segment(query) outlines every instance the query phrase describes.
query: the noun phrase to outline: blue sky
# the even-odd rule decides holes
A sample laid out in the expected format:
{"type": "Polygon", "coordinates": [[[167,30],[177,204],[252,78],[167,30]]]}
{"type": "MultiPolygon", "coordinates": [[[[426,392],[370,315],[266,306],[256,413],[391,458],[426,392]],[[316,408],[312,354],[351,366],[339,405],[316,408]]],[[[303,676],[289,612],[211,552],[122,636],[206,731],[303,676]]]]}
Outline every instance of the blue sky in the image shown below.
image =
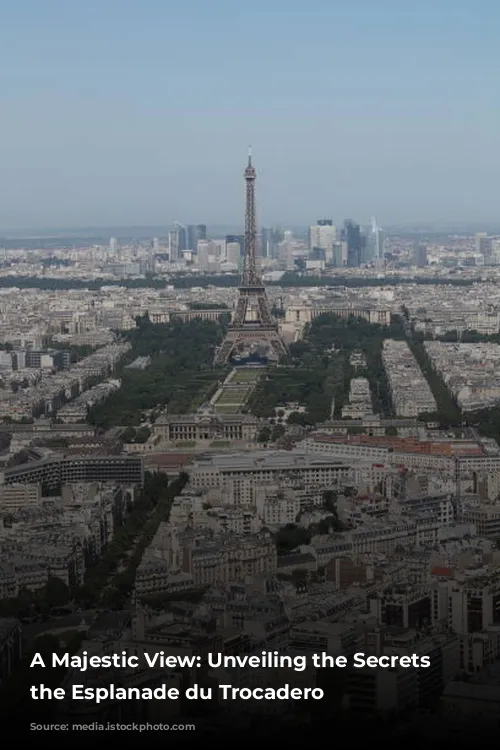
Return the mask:
{"type": "Polygon", "coordinates": [[[225,0],[0,0],[0,229],[39,227],[187,222],[239,223],[243,210],[242,174],[248,144],[252,143],[258,175],[259,221],[292,226],[309,224],[322,216],[366,222],[373,213],[382,225],[403,222],[494,221],[500,218],[500,131],[499,62],[500,4],[491,0],[419,0],[307,0],[225,0]]]}

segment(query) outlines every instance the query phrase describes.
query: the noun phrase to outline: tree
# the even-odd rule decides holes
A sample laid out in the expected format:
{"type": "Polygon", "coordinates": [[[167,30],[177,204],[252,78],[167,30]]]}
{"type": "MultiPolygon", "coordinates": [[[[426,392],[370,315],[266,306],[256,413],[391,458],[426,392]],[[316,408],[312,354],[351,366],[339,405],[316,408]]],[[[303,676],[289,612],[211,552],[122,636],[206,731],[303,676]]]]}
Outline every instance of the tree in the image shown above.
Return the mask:
{"type": "Polygon", "coordinates": [[[318,533],[321,535],[328,534],[331,530],[335,531],[339,531],[342,529],[342,525],[339,521],[336,513],[321,520],[318,524],[318,533]]]}
{"type": "Polygon", "coordinates": [[[136,430],[132,427],[130,426],[125,429],[121,434],[121,440],[125,443],[131,443],[135,440],[136,436],[136,430]]]}
{"type": "Polygon", "coordinates": [[[124,338],[131,344],[131,348],[116,367],[116,375],[121,379],[121,388],[113,393],[103,402],[92,407],[89,411],[88,419],[93,425],[106,429],[113,426],[136,427],[140,424],[145,412],[168,405],[169,413],[186,413],[198,407],[216,382],[227,375],[228,368],[213,368],[214,348],[221,343],[224,333],[223,321],[216,322],[197,319],[184,323],[178,319],[166,324],[154,324],[146,317],[138,317],[136,328],[123,334],[124,338]],[[132,370],[127,367],[136,357],[150,357],[150,364],[145,370],[132,370]]]}
{"type": "Polygon", "coordinates": [[[258,442],[263,443],[268,443],[270,439],[271,435],[271,429],[269,425],[264,425],[260,430],[257,437],[258,442]]]}
{"type": "Polygon", "coordinates": [[[70,592],[68,586],[59,578],[50,575],[44,590],[44,600],[52,607],[60,607],[69,603],[70,599],[70,592]]]}
{"type": "Polygon", "coordinates": [[[137,430],[135,438],[135,442],[140,443],[146,443],[149,438],[151,434],[150,428],[146,426],[142,426],[137,430]]]}
{"type": "Polygon", "coordinates": [[[337,515],[337,507],[338,493],[333,490],[325,490],[323,493],[323,506],[333,514],[337,515]]]}
{"type": "Polygon", "coordinates": [[[33,615],[36,611],[36,602],[33,592],[25,588],[23,588],[15,598],[4,599],[0,600],[0,617],[24,617],[33,615]]]}
{"type": "Polygon", "coordinates": [[[281,438],[285,433],[285,429],[282,424],[278,424],[273,427],[270,437],[271,442],[275,442],[281,438]]]}
{"type": "MultiPolygon", "coordinates": [[[[329,511],[330,515],[326,518],[321,520],[318,526],[318,533],[322,534],[329,533],[330,529],[334,531],[342,531],[344,528],[344,524],[339,520],[337,508],[338,494],[335,490],[325,490],[323,493],[323,504],[325,509],[329,511]]],[[[348,493],[350,488],[346,488],[345,493],[348,493]]]]}
{"type": "Polygon", "coordinates": [[[297,411],[294,411],[289,414],[287,421],[289,425],[297,424],[298,425],[304,426],[308,423],[305,414],[297,411]]]}
{"type": "Polygon", "coordinates": [[[185,471],[181,471],[179,474],[178,480],[177,480],[179,487],[177,494],[179,494],[188,482],[189,480],[189,476],[185,471]]]}
{"type": "Polygon", "coordinates": [[[295,585],[303,585],[307,582],[308,578],[308,574],[307,570],[296,568],[291,572],[292,579],[295,585]]]}
{"type": "Polygon", "coordinates": [[[310,540],[310,535],[309,531],[302,527],[297,526],[294,524],[288,524],[279,530],[275,538],[278,551],[278,554],[286,554],[294,550],[302,545],[308,544],[310,540]]]}

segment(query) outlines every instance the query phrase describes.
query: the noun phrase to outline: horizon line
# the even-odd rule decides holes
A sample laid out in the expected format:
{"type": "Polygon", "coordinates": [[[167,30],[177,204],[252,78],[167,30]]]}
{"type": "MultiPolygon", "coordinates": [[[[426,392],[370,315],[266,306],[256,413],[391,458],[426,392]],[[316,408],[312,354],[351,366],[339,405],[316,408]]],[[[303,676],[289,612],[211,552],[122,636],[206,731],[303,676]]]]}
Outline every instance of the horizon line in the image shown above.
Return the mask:
{"type": "MultiPolygon", "coordinates": [[[[121,231],[142,230],[161,230],[166,233],[173,229],[173,225],[165,224],[119,224],[97,225],[90,224],[82,226],[75,225],[65,226],[57,226],[51,225],[43,227],[36,226],[0,229],[0,239],[35,239],[43,237],[50,238],[61,236],[65,233],[88,232],[104,232],[112,229],[121,231]]],[[[476,228],[481,227],[500,227],[500,220],[479,221],[475,220],[467,221],[430,221],[414,220],[416,221],[395,222],[383,225],[381,229],[385,230],[406,229],[435,230],[476,228]]],[[[305,230],[316,224],[287,224],[277,222],[260,225],[259,229],[285,229],[305,230]]],[[[205,224],[207,229],[240,227],[243,229],[243,223],[228,223],[205,224]]],[[[185,223],[185,227],[198,225],[205,222],[185,223]]],[[[369,226],[370,222],[363,223],[356,221],[360,226],[369,226]]],[[[342,222],[336,226],[341,226],[342,222]]]]}

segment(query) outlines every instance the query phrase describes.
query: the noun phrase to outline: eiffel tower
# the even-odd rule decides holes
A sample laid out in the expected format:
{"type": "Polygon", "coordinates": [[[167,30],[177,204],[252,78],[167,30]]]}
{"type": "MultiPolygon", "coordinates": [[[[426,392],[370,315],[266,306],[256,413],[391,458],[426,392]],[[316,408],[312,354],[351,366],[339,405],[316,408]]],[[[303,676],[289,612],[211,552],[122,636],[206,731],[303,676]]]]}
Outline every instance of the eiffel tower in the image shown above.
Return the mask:
{"type": "Polygon", "coordinates": [[[252,155],[249,149],[248,163],[244,173],[246,188],[245,236],[244,245],[244,266],[236,309],[224,341],[217,351],[215,357],[215,365],[223,364],[229,361],[234,351],[250,344],[261,346],[271,352],[278,361],[287,356],[287,349],[279,334],[278,326],[272,315],[262,278],[257,262],[257,237],[255,203],[255,187],[256,171],[252,164],[252,155]]]}

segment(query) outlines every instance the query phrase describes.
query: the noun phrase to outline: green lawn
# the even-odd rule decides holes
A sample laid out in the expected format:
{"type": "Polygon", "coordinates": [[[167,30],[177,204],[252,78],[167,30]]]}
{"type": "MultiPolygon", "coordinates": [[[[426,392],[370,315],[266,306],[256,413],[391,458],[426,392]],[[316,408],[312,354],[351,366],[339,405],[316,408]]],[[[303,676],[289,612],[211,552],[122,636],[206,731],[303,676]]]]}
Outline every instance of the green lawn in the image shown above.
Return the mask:
{"type": "Polygon", "coordinates": [[[240,408],[236,405],[230,405],[224,404],[220,406],[217,404],[215,408],[216,409],[216,413],[223,414],[234,414],[238,412],[238,408],[240,408]]]}
{"type": "Polygon", "coordinates": [[[233,404],[240,404],[244,402],[249,394],[250,389],[246,388],[230,390],[223,389],[221,394],[216,403],[216,405],[233,404]]]}
{"type": "Polygon", "coordinates": [[[256,382],[259,378],[263,371],[263,370],[249,370],[238,370],[235,374],[231,379],[230,383],[252,383],[256,382]]]}

